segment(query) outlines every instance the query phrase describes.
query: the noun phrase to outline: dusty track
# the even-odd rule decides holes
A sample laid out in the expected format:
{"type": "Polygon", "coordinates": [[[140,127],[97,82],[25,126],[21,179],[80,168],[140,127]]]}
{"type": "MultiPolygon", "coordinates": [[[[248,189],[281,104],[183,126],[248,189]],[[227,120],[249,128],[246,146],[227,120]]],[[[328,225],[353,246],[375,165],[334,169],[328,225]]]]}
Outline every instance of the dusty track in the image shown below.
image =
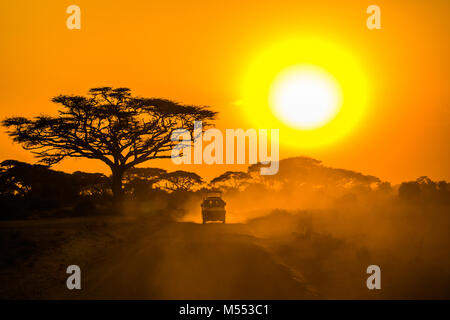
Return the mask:
{"type": "Polygon", "coordinates": [[[300,299],[313,297],[303,284],[296,280],[289,270],[272,259],[271,255],[258,245],[253,237],[248,235],[244,225],[230,225],[214,224],[202,225],[190,223],[171,223],[156,231],[141,236],[139,240],[127,248],[123,248],[99,264],[93,264],[83,270],[83,291],[66,291],[62,298],[117,299],[300,299]]]}

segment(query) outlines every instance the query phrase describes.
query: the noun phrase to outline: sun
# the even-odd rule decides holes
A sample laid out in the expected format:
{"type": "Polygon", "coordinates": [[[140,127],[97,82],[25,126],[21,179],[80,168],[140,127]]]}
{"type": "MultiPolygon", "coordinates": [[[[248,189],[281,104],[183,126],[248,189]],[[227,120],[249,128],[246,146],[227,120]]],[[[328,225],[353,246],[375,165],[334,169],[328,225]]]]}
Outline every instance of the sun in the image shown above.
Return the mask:
{"type": "Polygon", "coordinates": [[[282,71],[275,79],[270,89],[269,96],[269,104],[274,114],[281,120],[292,127],[305,130],[311,130],[322,126],[333,119],[339,111],[342,103],[342,96],[341,89],[337,81],[328,73],[324,70],[318,67],[309,65],[301,65],[288,68],[282,71]]]}
{"type": "Polygon", "coordinates": [[[313,37],[293,37],[268,46],[250,59],[248,68],[244,74],[243,81],[240,85],[241,95],[240,105],[251,123],[255,128],[279,129],[280,143],[299,149],[320,148],[340,140],[352,133],[357,134],[357,128],[362,122],[367,113],[369,86],[366,73],[354,53],[330,41],[313,37]]]}

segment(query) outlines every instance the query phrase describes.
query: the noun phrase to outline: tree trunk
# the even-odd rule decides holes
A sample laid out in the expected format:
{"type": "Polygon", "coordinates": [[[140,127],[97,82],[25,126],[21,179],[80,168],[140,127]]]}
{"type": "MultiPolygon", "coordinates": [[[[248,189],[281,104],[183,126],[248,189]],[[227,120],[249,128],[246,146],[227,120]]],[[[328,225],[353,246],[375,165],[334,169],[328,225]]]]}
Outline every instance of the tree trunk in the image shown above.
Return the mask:
{"type": "Polygon", "coordinates": [[[111,188],[112,188],[113,198],[113,206],[115,213],[121,213],[123,212],[123,208],[124,192],[122,187],[122,183],[124,172],[124,170],[120,168],[114,168],[116,169],[112,169],[111,188]]]}

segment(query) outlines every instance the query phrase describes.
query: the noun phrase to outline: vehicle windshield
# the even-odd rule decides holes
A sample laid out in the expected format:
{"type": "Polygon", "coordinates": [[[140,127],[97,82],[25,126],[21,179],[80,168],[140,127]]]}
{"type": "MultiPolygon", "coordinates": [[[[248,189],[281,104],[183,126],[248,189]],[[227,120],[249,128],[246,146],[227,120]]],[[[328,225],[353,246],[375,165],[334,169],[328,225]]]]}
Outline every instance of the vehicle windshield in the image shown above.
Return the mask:
{"type": "Polygon", "coordinates": [[[223,207],[224,203],[223,200],[219,199],[206,199],[203,204],[206,207],[223,207]]]}

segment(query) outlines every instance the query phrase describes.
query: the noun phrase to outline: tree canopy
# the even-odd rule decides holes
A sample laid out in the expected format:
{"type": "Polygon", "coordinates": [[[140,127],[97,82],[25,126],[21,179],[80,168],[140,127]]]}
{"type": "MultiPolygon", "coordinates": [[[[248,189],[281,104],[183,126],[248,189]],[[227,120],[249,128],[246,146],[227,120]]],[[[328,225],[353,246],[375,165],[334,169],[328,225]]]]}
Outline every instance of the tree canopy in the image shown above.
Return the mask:
{"type": "Polygon", "coordinates": [[[248,173],[240,171],[226,171],[226,172],[215,178],[211,180],[211,184],[218,187],[223,187],[230,188],[238,190],[241,188],[250,181],[251,177],[248,173]]]}
{"type": "Polygon", "coordinates": [[[13,140],[32,152],[39,158],[39,162],[49,165],[55,164],[68,157],[84,158],[101,160],[112,169],[112,188],[115,198],[120,198],[123,193],[122,184],[123,173],[139,164],[152,159],[171,157],[170,152],[177,142],[171,140],[172,133],[181,127],[192,132],[194,128],[194,121],[202,121],[205,128],[215,117],[217,113],[204,106],[183,105],[166,99],[134,97],[129,88],[121,88],[101,87],[90,89],[88,96],[75,96],[61,95],[54,97],[52,101],[61,106],[57,116],[42,115],[33,118],[17,117],[8,118],[2,121],[2,125],[8,129],[7,133],[11,136],[13,140]]]}
{"type": "Polygon", "coordinates": [[[180,170],[175,171],[167,173],[161,176],[160,184],[162,188],[168,191],[174,192],[179,191],[189,191],[195,186],[202,184],[203,182],[202,178],[198,174],[191,172],[180,170]]]}

